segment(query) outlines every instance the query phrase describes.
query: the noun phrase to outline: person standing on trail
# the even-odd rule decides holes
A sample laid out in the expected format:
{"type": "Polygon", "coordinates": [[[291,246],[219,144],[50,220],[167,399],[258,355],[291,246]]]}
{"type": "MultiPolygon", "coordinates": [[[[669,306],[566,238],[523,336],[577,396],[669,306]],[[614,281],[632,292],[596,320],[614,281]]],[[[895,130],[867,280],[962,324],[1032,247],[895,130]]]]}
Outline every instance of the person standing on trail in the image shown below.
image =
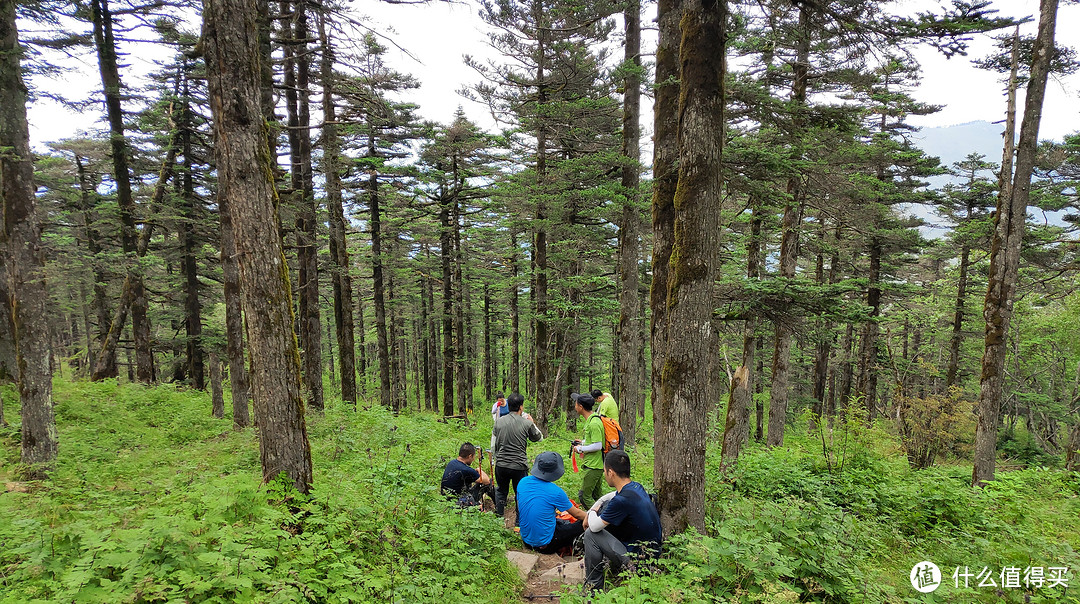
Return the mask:
{"type": "Polygon", "coordinates": [[[530,475],[520,481],[517,492],[520,517],[521,538],[526,546],[542,554],[553,554],[570,545],[582,533],[586,512],[573,504],[562,489],[553,483],[565,473],[562,456],[554,452],[544,452],[537,456],[530,475]],[[574,518],[573,522],[556,518],[556,512],[564,511],[574,518]]]}
{"type": "Polygon", "coordinates": [[[594,389],[590,393],[598,405],[597,412],[601,415],[612,419],[619,423],[619,409],[616,401],[610,393],[602,391],[598,389],[594,389]]]}
{"type": "Polygon", "coordinates": [[[503,516],[511,485],[513,486],[516,501],[521,500],[518,488],[520,481],[530,473],[527,455],[528,441],[537,442],[543,439],[543,435],[528,414],[523,412],[524,396],[516,392],[511,394],[507,402],[508,413],[498,418],[493,429],[494,438],[493,449],[495,460],[494,474],[497,485],[495,504],[495,511],[498,516],[503,516]]]}
{"type": "Polygon", "coordinates": [[[476,447],[470,443],[463,443],[459,449],[458,457],[447,464],[441,482],[441,492],[449,498],[454,499],[463,507],[475,506],[480,504],[485,487],[489,488],[493,481],[482,469],[474,470],[471,466],[476,457],[476,447]]]}
{"type": "Polygon", "coordinates": [[[575,402],[575,409],[584,419],[584,439],[574,441],[573,451],[582,456],[583,473],[581,490],[579,494],[579,501],[583,507],[590,507],[603,493],[603,453],[604,427],[599,415],[592,411],[596,401],[591,394],[586,393],[580,394],[575,393],[570,396],[575,402]]]}
{"type": "Polygon", "coordinates": [[[617,574],[634,558],[651,558],[661,554],[662,530],[657,509],[642,485],[630,479],[630,458],[623,450],[612,450],[606,456],[604,462],[604,479],[615,491],[600,498],[589,510],[583,525],[586,530],[584,536],[586,587],[592,589],[604,589],[604,561],[608,562],[613,573],[617,574]]]}

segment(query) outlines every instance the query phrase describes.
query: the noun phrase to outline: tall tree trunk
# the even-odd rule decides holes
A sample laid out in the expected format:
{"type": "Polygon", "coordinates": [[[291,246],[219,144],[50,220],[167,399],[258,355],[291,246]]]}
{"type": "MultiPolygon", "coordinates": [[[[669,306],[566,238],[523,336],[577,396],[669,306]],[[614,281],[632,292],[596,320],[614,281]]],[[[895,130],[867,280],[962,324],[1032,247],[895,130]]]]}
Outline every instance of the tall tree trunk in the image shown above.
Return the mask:
{"type": "Polygon", "coordinates": [[[640,2],[631,0],[624,10],[625,35],[624,68],[629,68],[624,83],[622,154],[626,163],[622,169],[621,184],[625,198],[621,213],[618,235],[619,306],[620,312],[617,330],[617,347],[618,361],[617,382],[619,386],[617,399],[622,406],[620,418],[627,442],[632,446],[636,441],[637,416],[635,411],[644,405],[642,384],[639,380],[641,374],[639,365],[643,362],[641,332],[641,323],[645,318],[637,313],[640,309],[639,290],[639,234],[642,228],[641,212],[639,206],[640,162],[640,99],[641,79],[638,69],[641,64],[641,41],[640,2]]]}
{"type": "MultiPolygon", "coordinates": [[[[537,200],[534,242],[535,311],[534,318],[534,344],[535,348],[534,369],[535,396],[538,403],[537,425],[544,431],[548,426],[547,407],[551,394],[548,390],[550,363],[551,358],[548,325],[548,262],[545,190],[547,186],[546,166],[548,138],[547,123],[544,114],[549,94],[547,79],[547,47],[545,30],[538,27],[537,34],[538,43],[536,73],[537,90],[537,112],[541,117],[537,120],[536,141],[536,182],[537,200]]],[[[547,22],[543,3],[538,0],[532,0],[533,20],[539,25],[547,22]]]]}
{"type": "Polygon", "coordinates": [[[454,299],[454,323],[455,345],[454,370],[456,382],[457,410],[459,415],[466,415],[471,397],[467,382],[468,360],[467,344],[464,328],[465,319],[463,294],[466,287],[462,275],[463,254],[461,238],[460,209],[459,202],[455,198],[451,210],[451,220],[453,228],[454,263],[453,267],[454,299]]]}
{"type": "MultiPolygon", "coordinates": [[[[790,386],[790,351],[793,332],[790,316],[784,316],[775,321],[775,337],[768,428],[766,443],[771,447],[783,445],[790,386]]],[[[787,187],[789,198],[785,205],[781,227],[782,233],[780,251],[779,278],[790,279],[795,278],[804,191],[803,175],[795,174],[788,180],[787,187]]],[[[793,130],[800,136],[805,119],[802,114],[805,109],[809,68],[810,34],[810,8],[801,5],[799,19],[796,57],[793,69],[792,100],[796,114],[793,121],[793,130]]]]}
{"type": "Polygon", "coordinates": [[[398,314],[399,310],[394,287],[395,283],[393,266],[394,254],[396,239],[391,238],[387,246],[386,262],[387,284],[387,293],[386,304],[387,310],[388,350],[391,380],[390,385],[392,408],[395,412],[400,412],[406,404],[406,398],[405,382],[403,372],[403,352],[401,348],[401,340],[399,332],[398,314]]]}
{"type": "Polygon", "coordinates": [[[30,146],[26,111],[27,89],[21,77],[20,59],[22,55],[16,23],[16,1],[0,0],[0,107],[0,150],[0,193],[2,197],[3,227],[0,231],[0,254],[5,255],[3,264],[7,279],[7,298],[0,302],[10,308],[21,405],[21,462],[27,466],[32,476],[43,477],[56,459],[58,446],[53,406],[50,359],[49,322],[45,320],[49,298],[45,280],[44,260],[33,179],[33,158],[30,146]]]}
{"type": "Polygon", "coordinates": [[[200,216],[193,181],[193,163],[191,139],[192,120],[188,98],[190,93],[187,77],[187,64],[185,70],[183,85],[184,105],[181,111],[180,127],[181,149],[184,158],[179,180],[180,196],[183,202],[182,219],[179,226],[178,234],[183,253],[181,262],[185,277],[185,325],[187,338],[186,347],[186,362],[192,385],[199,390],[205,389],[204,364],[204,352],[202,340],[202,330],[201,307],[199,296],[200,285],[198,274],[197,252],[201,247],[196,240],[195,225],[200,216]]]}
{"type": "Polygon", "coordinates": [[[689,527],[705,532],[705,446],[709,417],[718,397],[713,373],[718,365],[718,335],[712,323],[714,281],[718,273],[721,203],[723,182],[721,160],[724,132],[724,31],[726,0],[687,0],[680,24],[680,93],[678,111],[678,182],[674,198],[674,237],[667,279],[668,342],[659,395],[653,407],[656,450],[665,452],[654,460],[654,482],[658,491],[660,519],[667,535],[677,533],[689,527]]]}
{"type": "Polygon", "coordinates": [[[653,234],[650,340],[651,362],[650,396],[655,421],[657,414],[663,372],[667,362],[668,340],[668,269],[674,237],[674,200],[678,179],[678,163],[679,153],[677,113],[679,105],[679,69],[680,31],[679,26],[683,11],[682,0],[658,0],[658,13],[659,37],[656,51],[654,119],[653,194],[651,206],[653,234]]]}
{"type": "MultiPolygon", "coordinates": [[[[377,341],[377,353],[380,403],[387,409],[392,409],[391,388],[391,377],[384,277],[381,223],[382,215],[377,170],[373,168],[369,172],[368,185],[372,250],[373,287],[377,341]]],[[[369,136],[368,147],[369,157],[376,157],[375,139],[369,136]]]]}
{"type": "Polygon", "coordinates": [[[446,194],[440,198],[440,246],[442,281],[442,296],[443,386],[443,416],[454,416],[454,394],[456,355],[454,343],[454,316],[453,279],[451,257],[453,253],[451,225],[451,207],[452,201],[446,194]]]}
{"type": "MultiPolygon", "coordinates": [[[[418,274],[421,307],[420,322],[417,331],[421,346],[421,359],[420,364],[423,380],[423,388],[424,408],[430,411],[434,410],[433,406],[432,387],[433,380],[431,358],[431,339],[433,335],[430,325],[430,310],[428,294],[429,278],[423,271],[418,274]]],[[[425,259],[427,259],[426,248],[425,246],[425,259]]]]}
{"type": "Polygon", "coordinates": [[[84,344],[85,348],[85,355],[80,356],[80,373],[88,374],[93,347],[92,332],[92,324],[90,316],[90,310],[87,300],[88,294],[85,281],[80,278],[79,287],[79,301],[83,326],[82,331],[85,338],[84,344]]]}
{"type": "MultiPolygon", "coordinates": [[[[752,369],[755,359],[758,320],[757,316],[752,316],[747,319],[744,329],[742,364],[737,370],[729,390],[728,408],[722,442],[722,459],[725,466],[733,463],[738,457],[749,436],[749,406],[753,398],[754,377],[752,369]]],[[[751,280],[760,279],[762,211],[760,200],[755,197],[749,200],[752,212],[750,236],[747,246],[747,277],[751,280]]]]}
{"type": "Polygon", "coordinates": [[[203,13],[209,99],[212,110],[216,161],[219,183],[219,198],[224,198],[230,215],[242,287],[242,296],[253,369],[251,374],[264,482],[269,482],[282,473],[302,492],[308,492],[312,483],[312,466],[299,379],[299,356],[292,328],[291,294],[288,271],[277,226],[278,220],[265,122],[260,115],[260,65],[256,0],[205,0],[203,13]]]}
{"type": "Polygon", "coordinates": [[[434,294],[435,280],[430,277],[425,278],[428,314],[427,325],[428,336],[427,341],[428,349],[429,382],[428,386],[429,392],[428,410],[432,412],[438,412],[438,370],[439,364],[438,360],[439,342],[439,327],[437,315],[434,304],[434,294]]]}
{"type": "Polygon", "coordinates": [[[304,394],[309,406],[317,412],[324,408],[322,351],[317,248],[317,227],[311,156],[309,84],[310,59],[306,40],[308,36],[306,0],[294,0],[290,17],[291,28],[285,27],[286,39],[283,43],[286,74],[285,81],[288,112],[292,196],[296,203],[296,227],[299,292],[299,335],[302,358],[304,394]]]}
{"type": "Polygon", "coordinates": [[[519,317],[519,291],[518,278],[519,274],[518,259],[518,244],[516,231],[511,230],[511,254],[509,259],[511,268],[511,277],[509,297],[509,302],[511,326],[511,355],[509,371],[509,390],[508,394],[519,391],[521,387],[520,380],[520,340],[519,317]]]}
{"type": "Polygon", "coordinates": [[[323,89],[322,101],[323,119],[323,164],[322,169],[325,179],[326,200],[329,213],[330,233],[330,251],[334,309],[334,321],[337,338],[342,400],[355,408],[357,402],[354,329],[353,320],[352,283],[347,245],[340,170],[341,143],[337,128],[336,108],[334,98],[334,54],[326,32],[326,9],[324,5],[318,20],[318,30],[322,52],[320,77],[323,89]]]}
{"type": "Polygon", "coordinates": [[[484,360],[484,385],[485,401],[489,401],[493,400],[494,384],[495,377],[494,372],[494,364],[491,334],[491,298],[488,283],[485,281],[483,289],[483,318],[484,350],[483,354],[484,360]]]}
{"type": "MultiPolygon", "coordinates": [[[[93,288],[94,296],[93,306],[97,318],[98,330],[98,350],[103,348],[108,335],[109,325],[111,314],[108,309],[106,291],[107,275],[105,269],[106,262],[101,256],[100,234],[95,224],[95,218],[91,210],[97,205],[97,182],[92,182],[86,171],[82,156],[75,154],[75,160],[80,189],[80,209],[83,215],[84,231],[87,241],[87,249],[91,255],[92,272],[94,280],[93,288]]],[[[116,377],[118,373],[115,354],[105,359],[110,363],[104,369],[104,377],[116,377]]],[[[88,349],[88,357],[91,368],[98,351],[88,349]]]]}
{"type": "Polygon", "coordinates": [[[867,305],[871,310],[860,339],[859,358],[859,370],[856,391],[856,396],[861,396],[868,411],[868,421],[873,422],[877,414],[877,391],[878,373],[877,369],[879,321],[881,306],[881,263],[883,252],[881,240],[872,235],[869,250],[869,265],[867,299],[867,305]]]}
{"type": "Polygon", "coordinates": [[[212,407],[212,417],[217,418],[224,418],[224,402],[221,373],[220,361],[216,353],[211,352],[209,356],[209,370],[211,385],[212,407]]]}
{"type": "MultiPolygon", "coordinates": [[[[826,413],[826,388],[828,372],[828,363],[834,338],[832,321],[822,320],[820,324],[820,330],[815,348],[815,355],[813,371],[813,415],[810,426],[811,431],[815,431],[818,422],[826,413]]],[[[827,242],[825,218],[823,214],[819,218],[819,247],[816,260],[816,278],[818,283],[822,285],[826,284],[826,274],[824,266],[824,254],[827,242]]],[[[840,224],[836,228],[837,240],[828,277],[828,283],[834,283],[838,264],[840,224]]]]}
{"type": "Polygon", "coordinates": [[[764,337],[759,335],[755,340],[756,362],[757,363],[756,374],[760,379],[753,379],[755,399],[755,441],[761,443],[764,439],[764,402],[761,396],[764,392],[764,337]]]}
{"type": "Polygon", "coordinates": [[[358,334],[358,345],[359,353],[357,371],[359,378],[358,389],[361,396],[365,394],[368,377],[367,373],[368,359],[366,336],[366,329],[364,321],[364,317],[363,292],[357,291],[356,320],[356,329],[355,333],[358,334]]]}
{"type": "MultiPolygon", "coordinates": [[[[967,275],[970,264],[970,246],[965,242],[962,246],[959,270],[957,291],[950,343],[949,359],[947,367],[945,385],[946,390],[956,383],[959,367],[960,349],[963,339],[963,323],[967,284],[967,275]]],[[[969,204],[968,218],[970,219],[971,209],[969,204]]]]}
{"type": "MultiPolygon", "coordinates": [[[[1037,152],[1039,126],[1053,49],[1058,0],[1041,0],[1038,32],[1032,49],[1034,58],[1029,79],[1013,178],[1004,177],[996,212],[994,231],[992,235],[988,291],[984,302],[985,340],[980,387],[973,470],[973,485],[981,485],[994,479],[998,415],[1001,405],[1006,349],[1006,338],[1012,314],[1031,180],[1037,152]]],[[[1010,140],[1010,133],[1006,131],[1006,141],[1010,140]]]]}
{"type": "Polygon", "coordinates": [[[329,374],[329,380],[332,389],[336,389],[337,385],[336,370],[334,358],[334,352],[333,335],[331,331],[330,319],[328,316],[325,322],[326,324],[325,329],[327,341],[328,355],[329,359],[327,365],[327,370],[329,374]]]}
{"type": "MultiPolygon", "coordinates": [[[[131,188],[128,146],[124,132],[124,119],[121,103],[121,83],[114,39],[112,17],[107,0],[91,0],[94,39],[98,56],[100,75],[104,91],[106,109],[110,130],[111,152],[121,227],[121,244],[126,257],[128,285],[132,290],[130,295],[120,301],[130,307],[138,370],[138,379],[146,384],[153,380],[153,360],[150,348],[150,328],[147,316],[147,299],[142,275],[136,256],[138,234],[135,224],[135,204],[131,188]]],[[[109,338],[104,344],[112,346],[101,351],[108,358],[104,359],[105,368],[115,364],[116,347],[115,338],[109,338]]],[[[122,324],[109,328],[119,333],[122,329],[122,324]]],[[[123,322],[127,310],[119,315],[123,322]]]]}
{"type": "Polygon", "coordinates": [[[244,356],[242,301],[239,269],[233,232],[231,213],[228,207],[228,198],[219,193],[217,197],[220,228],[222,278],[223,284],[223,297],[225,306],[226,352],[228,358],[234,429],[242,429],[250,425],[249,404],[250,395],[249,378],[244,356]]]}

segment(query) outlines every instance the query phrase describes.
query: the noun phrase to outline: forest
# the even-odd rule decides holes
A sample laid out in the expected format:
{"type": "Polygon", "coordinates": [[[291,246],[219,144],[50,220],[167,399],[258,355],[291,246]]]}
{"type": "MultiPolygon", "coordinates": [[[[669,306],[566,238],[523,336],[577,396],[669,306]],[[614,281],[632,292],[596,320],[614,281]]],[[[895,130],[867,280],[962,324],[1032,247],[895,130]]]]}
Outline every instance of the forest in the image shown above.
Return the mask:
{"type": "Polygon", "coordinates": [[[1027,16],[1005,16],[1001,1],[739,0],[468,0],[489,53],[461,56],[460,108],[446,123],[425,117],[406,48],[363,13],[425,1],[257,0],[0,0],[0,577],[0,602],[1080,602],[1080,127],[1077,54],[1059,36],[1080,24],[1080,5],[1071,0],[1032,0],[1027,16]],[[496,514],[451,505],[439,493],[439,477],[465,441],[494,447],[495,398],[517,392],[545,440],[528,444],[528,459],[555,450],[568,466],[556,483],[575,499],[582,484],[570,442],[587,431],[574,395],[598,390],[613,398],[634,477],[651,495],[663,529],[663,554],[600,591],[538,582],[507,560],[523,539],[496,514]],[[994,74],[1002,148],[946,163],[919,147],[917,120],[943,108],[918,100],[926,50],[994,74]],[[1073,103],[1062,138],[1040,136],[1047,90],[1065,86],[1073,103]],[[31,141],[32,119],[46,103],[62,108],[63,138],[31,141]],[[941,570],[930,590],[916,571],[931,560],[941,570]],[[989,55],[969,54],[975,40],[993,40],[989,55]]]}

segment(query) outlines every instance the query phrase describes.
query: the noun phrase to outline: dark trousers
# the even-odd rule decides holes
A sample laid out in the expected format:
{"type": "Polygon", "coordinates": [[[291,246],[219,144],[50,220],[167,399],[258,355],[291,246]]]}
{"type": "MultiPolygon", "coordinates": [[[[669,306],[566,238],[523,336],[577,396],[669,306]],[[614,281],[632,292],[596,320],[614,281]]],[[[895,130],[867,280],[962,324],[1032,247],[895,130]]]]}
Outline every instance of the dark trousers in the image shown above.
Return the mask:
{"type": "Polygon", "coordinates": [[[613,573],[617,575],[630,560],[625,545],[607,531],[603,530],[598,532],[586,531],[584,539],[586,583],[589,587],[602,590],[604,586],[604,561],[608,562],[613,573]]]}
{"type": "Polygon", "coordinates": [[[494,491],[493,486],[474,483],[465,487],[465,490],[458,494],[448,494],[447,497],[455,502],[461,507],[469,507],[481,505],[483,495],[487,493],[490,497],[494,495],[494,491]]]}
{"type": "MultiPolygon", "coordinates": [[[[496,465],[494,470],[497,487],[495,501],[495,511],[498,516],[503,516],[511,485],[513,488],[516,500],[518,484],[522,479],[529,474],[528,470],[504,468],[496,465]]],[[[517,509],[517,504],[515,500],[515,514],[517,509]]]]}
{"type": "Polygon", "coordinates": [[[570,546],[577,537],[583,534],[584,530],[581,521],[568,522],[568,521],[557,519],[552,539],[548,544],[540,547],[529,547],[542,554],[555,554],[565,547],[570,546]]]}

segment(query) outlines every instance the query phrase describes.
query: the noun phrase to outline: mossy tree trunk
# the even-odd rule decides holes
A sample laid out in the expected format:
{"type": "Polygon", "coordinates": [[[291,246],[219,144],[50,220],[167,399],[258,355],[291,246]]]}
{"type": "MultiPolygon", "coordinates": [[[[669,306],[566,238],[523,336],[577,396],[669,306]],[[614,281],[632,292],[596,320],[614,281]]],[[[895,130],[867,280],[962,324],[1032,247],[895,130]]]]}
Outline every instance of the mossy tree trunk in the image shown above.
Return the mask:
{"type": "Polygon", "coordinates": [[[0,231],[0,253],[5,255],[3,266],[7,279],[7,299],[0,302],[9,308],[18,373],[17,377],[21,408],[21,462],[28,466],[31,476],[42,477],[56,459],[58,446],[53,406],[50,358],[49,322],[44,320],[49,302],[44,273],[44,259],[36,203],[33,163],[26,112],[27,90],[21,76],[20,60],[22,55],[16,23],[16,1],[0,0],[0,107],[0,187],[3,203],[3,227],[0,231]]]}
{"type": "Polygon", "coordinates": [[[266,126],[260,107],[260,59],[257,20],[258,16],[256,0],[205,0],[203,38],[205,46],[209,97],[212,113],[220,196],[229,210],[239,267],[244,312],[252,361],[251,380],[264,481],[271,481],[283,472],[299,491],[309,492],[312,482],[312,464],[300,387],[298,347],[293,330],[290,281],[278,230],[277,197],[273,182],[272,162],[267,144],[266,126]]]}
{"type": "MultiPolygon", "coordinates": [[[[1038,31],[1032,50],[1033,58],[1017,148],[1014,175],[1010,178],[1002,167],[1002,180],[991,243],[988,289],[984,303],[985,335],[977,419],[972,483],[980,486],[994,479],[998,420],[1001,405],[1008,330],[1013,311],[1020,257],[1032,176],[1038,148],[1038,133],[1053,49],[1058,0],[1041,0],[1038,31]]],[[[1012,141],[1007,131],[1006,144],[1012,141]]]]}
{"type": "Polygon", "coordinates": [[[654,404],[655,447],[664,454],[655,456],[653,480],[658,492],[660,518],[666,534],[678,533],[690,527],[705,531],[705,447],[709,417],[718,397],[714,372],[718,369],[718,334],[713,324],[713,285],[718,273],[723,181],[721,162],[724,132],[724,29],[726,2],[713,0],[690,0],[685,3],[680,24],[680,93],[678,107],[678,179],[673,204],[673,240],[667,278],[667,348],[661,372],[660,390],[654,404]]]}

